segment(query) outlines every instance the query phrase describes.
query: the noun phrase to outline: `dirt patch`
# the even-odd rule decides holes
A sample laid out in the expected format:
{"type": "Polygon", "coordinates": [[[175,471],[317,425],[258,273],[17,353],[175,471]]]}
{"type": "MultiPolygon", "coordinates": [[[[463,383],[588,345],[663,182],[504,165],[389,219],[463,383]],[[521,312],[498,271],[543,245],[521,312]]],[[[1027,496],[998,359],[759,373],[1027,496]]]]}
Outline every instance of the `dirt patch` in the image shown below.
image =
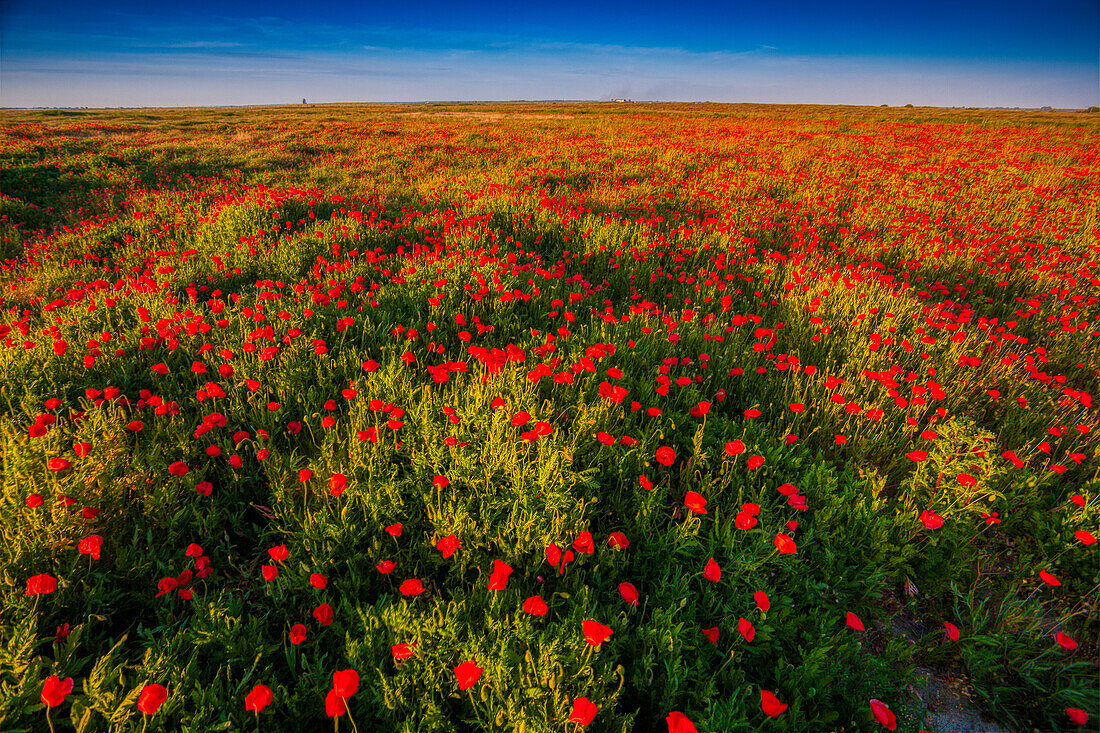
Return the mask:
{"type": "Polygon", "coordinates": [[[921,681],[909,690],[924,704],[927,711],[924,728],[931,733],[1009,733],[1006,729],[993,722],[989,722],[969,697],[964,684],[957,680],[934,674],[931,669],[917,668],[917,673],[921,681]]]}

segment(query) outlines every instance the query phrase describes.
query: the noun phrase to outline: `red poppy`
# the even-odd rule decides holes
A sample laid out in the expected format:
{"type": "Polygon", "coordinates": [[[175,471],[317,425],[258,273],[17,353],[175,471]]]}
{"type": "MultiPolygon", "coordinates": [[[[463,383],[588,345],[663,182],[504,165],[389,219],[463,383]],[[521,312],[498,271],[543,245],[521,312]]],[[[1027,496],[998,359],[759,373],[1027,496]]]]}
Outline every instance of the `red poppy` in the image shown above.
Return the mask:
{"type": "Polygon", "coordinates": [[[96,560],[100,560],[103,539],[100,535],[94,534],[81,539],[78,544],[78,549],[79,553],[89,555],[96,560]]]}
{"type": "Polygon", "coordinates": [[[26,596],[31,596],[41,594],[46,594],[53,593],[57,588],[57,579],[49,574],[38,574],[28,578],[26,584],[26,596]]]}
{"type": "Polygon", "coordinates": [[[443,475],[436,475],[433,479],[432,484],[434,487],[440,489],[447,488],[450,484],[449,478],[443,475]]]}
{"type": "Polygon", "coordinates": [[[668,733],[698,733],[697,729],[693,723],[682,713],[678,711],[673,711],[666,717],[666,721],[668,728],[668,733]]]}
{"type": "Polygon", "coordinates": [[[623,550],[629,547],[629,541],[625,534],[621,532],[613,532],[609,535],[608,542],[608,546],[618,550],[623,550]]]}
{"type": "Polygon", "coordinates": [[[330,476],[329,488],[330,494],[335,497],[339,496],[347,489],[347,477],[343,474],[337,473],[330,476]]]}
{"type": "Polygon", "coordinates": [[[650,480],[644,475],[640,475],[638,480],[641,487],[646,490],[653,490],[654,486],[650,480]]]}
{"type": "Polygon", "coordinates": [[[54,458],[48,460],[47,465],[48,470],[55,472],[63,471],[71,467],[71,462],[63,458],[54,458]]]}
{"type": "Polygon", "coordinates": [[[1074,533],[1077,540],[1086,545],[1092,545],[1097,541],[1096,537],[1086,530],[1079,530],[1074,533]]]}
{"type": "Polygon", "coordinates": [[[655,460],[665,466],[668,467],[672,465],[676,459],[676,453],[671,447],[663,446],[657,449],[655,456],[655,460]]]}
{"type": "Polygon", "coordinates": [[[716,645],[718,641],[719,637],[719,629],[717,626],[715,627],[701,629],[703,634],[711,643],[716,645]]]}
{"type": "Polygon", "coordinates": [[[287,560],[289,556],[288,548],[284,545],[280,545],[269,548],[268,553],[272,560],[276,562],[281,562],[287,560]]]}
{"type": "Polygon", "coordinates": [[[174,476],[181,476],[185,475],[189,472],[189,468],[185,462],[181,461],[176,461],[169,465],[169,473],[174,476]]]}
{"type": "Polygon", "coordinates": [[[458,548],[460,550],[461,544],[456,535],[452,534],[442,538],[437,542],[436,547],[441,553],[443,558],[450,558],[458,548]]]}
{"type": "Polygon", "coordinates": [[[393,572],[396,567],[396,562],[389,560],[384,560],[379,563],[375,568],[382,574],[389,574],[393,572]]]}
{"type": "Polygon", "coordinates": [[[424,588],[420,580],[413,578],[415,579],[408,579],[401,584],[399,589],[401,593],[407,597],[412,597],[423,593],[424,588]]]}
{"type": "Polygon", "coordinates": [[[761,612],[766,612],[770,609],[771,605],[769,598],[764,591],[756,591],[754,594],[754,601],[761,612]]]}
{"type": "Polygon", "coordinates": [[[1060,631],[1055,634],[1056,641],[1064,650],[1071,651],[1078,647],[1076,640],[1060,631]]]}
{"type": "Polygon", "coordinates": [[[273,700],[273,691],[268,687],[258,683],[248,694],[245,699],[245,707],[246,711],[252,711],[256,713],[262,712],[273,700]]]}
{"type": "Polygon", "coordinates": [[[765,463],[765,458],[762,456],[750,456],[746,461],[746,467],[751,470],[757,469],[765,463]]]}
{"type": "Polygon", "coordinates": [[[548,612],[548,607],[544,600],[539,595],[528,597],[523,604],[523,610],[527,613],[534,616],[545,616],[548,612]]]}
{"type": "Polygon", "coordinates": [[[704,570],[704,577],[714,582],[719,582],[721,579],[721,569],[717,562],[711,557],[706,564],[704,570]]]}
{"type": "Polygon", "coordinates": [[[1064,708],[1065,712],[1073,723],[1078,726],[1083,726],[1087,724],[1088,716],[1087,712],[1083,709],[1069,708],[1064,708]]]}
{"type": "Polygon", "coordinates": [[[1052,574],[1046,571],[1041,571],[1039,575],[1043,582],[1051,586],[1060,586],[1061,582],[1052,574]]]}
{"type": "Polygon", "coordinates": [[[261,566],[262,576],[266,582],[272,582],[278,577],[278,567],[266,564],[261,566]]]}
{"type": "Polygon", "coordinates": [[[499,560],[494,560],[494,568],[490,576],[489,583],[489,590],[505,590],[508,579],[513,570],[509,565],[499,560]]]}
{"type": "Polygon", "coordinates": [[[752,642],[755,637],[756,630],[752,623],[743,617],[738,620],[738,631],[747,642],[752,642]]]}
{"type": "Polygon", "coordinates": [[[476,683],[481,677],[483,670],[472,660],[468,660],[455,667],[453,671],[457,679],[460,690],[466,690],[476,683]]]}
{"type": "Polygon", "coordinates": [[[619,584],[619,592],[624,601],[630,605],[637,606],[639,602],[639,594],[635,586],[629,582],[623,582],[619,584]]]}
{"type": "Polygon", "coordinates": [[[334,718],[339,718],[347,712],[345,699],[339,696],[336,690],[332,689],[327,694],[325,700],[326,716],[334,718]]]}
{"type": "Polygon", "coordinates": [[[137,707],[144,715],[154,715],[160,707],[166,701],[168,694],[166,688],[159,684],[149,684],[144,686],[138,700],[137,707]]]}
{"type": "Polygon", "coordinates": [[[304,624],[299,623],[293,625],[290,630],[289,637],[290,640],[293,645],[298,645],[304,642],[306,638],[307,631],[304,624]]]}
{"type": "Polygon", "coordinates": [[[567,722],[573,722],[586,727],[592,722],[598,710],[595,704],[585,697],[579,697],[574,702],[572,710],[567,722]]]}
{"type": "Polygon", "coordinates": [[[958,627],[953,624],[949,622],[944,622],[944,626],[947,634],[949,638],[953,641],[958,641],[960,637],[960,633],[958,627]]]}
{"type": "Polygon", "coordinates": [[[791,554],[797,552],[797,546],[790,536],[784,533],[780,533],[775,536],[774,542],[775,546],[781,554],[791,554]]]}
{"type": "Polygon", "coordinates": [[[761,690],[761,709],[768,717],[775,718],[784,712],[788,707],[788,705],[779,701],[775,694],[767,690],[761,690]]]}
{"type": "Polygon", "coordinates": [[[417,644],[413,642],[393,645],[391,650],[393,658],[395,662],[405,660],[411,657],[417,644]]]}
{"type": "Polygon", "coordinates": [[[858,631],[865,631],[865,627],[863,623],[856,614],[849,611],[846,614],[846,624],[848,628],[858,631]]]}
{"type": "Polygon", "coordinates": [[[331,624],[333,620],[333,609],[328,603],[322,603],[313,610],[313,617],[323,626],[327,626],[331,624]]]}
{"type": "Polygon", "coordinates": [[[743,442],[739,440],[734,440],[726,443],[724,449],[726,454],[730,456],[736,456],[742,454],[745,450],[745,446],[743,442]]]}
{"type": "Polygon", "coordinates": [[[801,403],[790,403],[789,408],[792,412],[799,413],[805,410],[805,405],[801,403]]]}
{"type": "Polygon", "coordinates": [[[327,585],[327,577],[319,573],[314,573],[310,575],[309,581],[312,587],[319,590],[325,589],[327,585]]]}
{"type": "Polygon", "coordinates": [[[609,638],[613,633],[613,629],[593,620],[585,620],[581,623],[586,642],[594,647],[597,647],[609,638]]]}
{"type": "Polygon", "coordinates": [[[918,520],[928,529],[934,530],[942,527],[944,523],[943,518],[930,510],[923,510],[918,520]]]}
{"type": "Polygon", "coordinates": [[[40,694],[41,702],[51,708],[57,707],[63,703],[67,695],[71,693],[74,683],[71,677],[61,680],[58,676],[54,675],[46,678],[43,684],[43,688],[40,694]]]}
{"type": "Polygon", "coordinates": [[[581,531],[571,546],[577,551],[586,554],[594,554],[595,544],[593,538],[590,532],[586,531],[581,531]]]}
{"type": "Polygon", "coordinates": [[[915,462],[924,462],[927,458],[927,451],[913,451],[905,454],[907,458],[915,462]]]}
{"type": "Polygon", "coordinates": [[[333,684],[333,689],[338,696],[342,698],[348,698],[354,696],[358,691],[360,681],[360,677],[356,670],[352,669],[346,669],[334,672],[332,676],[333,684]]]}
{"type": "Polygon", "coordinates": [[[891,710],[883,703],[876,699],[871,699],[869,703],[874,719],[879,723],[889,730],[895,730],[897,726],[895,716],[891,710]]]}
{"type": "Polygon", "coordinates": [[[700,494],[694,491],[687,491],[684,501],[685,506],[693,512],[701,514],[707,514],[706,506],[707,500],[700,494]]]}

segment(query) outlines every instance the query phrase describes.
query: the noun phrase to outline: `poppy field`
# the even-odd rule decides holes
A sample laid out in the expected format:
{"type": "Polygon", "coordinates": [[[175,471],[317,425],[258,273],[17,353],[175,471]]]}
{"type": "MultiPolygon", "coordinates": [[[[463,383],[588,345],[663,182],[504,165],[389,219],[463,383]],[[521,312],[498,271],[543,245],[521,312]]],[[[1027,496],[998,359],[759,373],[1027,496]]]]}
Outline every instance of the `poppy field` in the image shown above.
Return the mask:
{"type": "Polygon", "coordinates": [[[944,731],[921,681],[938,679],[999,730],[1097,730],[1100,477],[1100,120],[1093,114],[729,105],[457,104],[110,111],[33,111],[0,113],[0,531],[0,731],[670,731],[944,731]]]}

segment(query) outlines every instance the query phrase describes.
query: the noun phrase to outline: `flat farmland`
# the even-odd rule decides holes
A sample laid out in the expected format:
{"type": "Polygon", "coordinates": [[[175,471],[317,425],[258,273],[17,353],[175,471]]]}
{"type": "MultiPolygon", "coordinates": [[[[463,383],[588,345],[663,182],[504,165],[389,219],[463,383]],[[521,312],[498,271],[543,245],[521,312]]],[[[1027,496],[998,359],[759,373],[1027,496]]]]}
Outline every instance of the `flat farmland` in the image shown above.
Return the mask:
{"type": "Polygon", "coordinates": [[[633,731],[1095,730],[1098,713],[1100,463],[1100,116],[1091,113],[707,104],[454,104],[191,109],[3,111],[0,121],[0,729],[11,731],[633,731]]]}

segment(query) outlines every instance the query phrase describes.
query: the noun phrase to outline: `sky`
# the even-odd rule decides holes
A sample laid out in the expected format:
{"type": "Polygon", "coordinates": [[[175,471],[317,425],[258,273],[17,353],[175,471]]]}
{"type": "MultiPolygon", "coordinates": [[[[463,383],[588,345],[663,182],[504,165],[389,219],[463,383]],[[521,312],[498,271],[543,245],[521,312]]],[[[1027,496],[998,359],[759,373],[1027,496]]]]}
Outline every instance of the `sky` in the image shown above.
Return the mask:
{"type": "Polygon", "coordinates": [[[548,99],[918,105],[1081,108],[1100,104],[1100,4],[1095,0],[928,0],[916,3],[835,0],[631,2],[489,0],[470,4],[432,0],[307,3],[303,0],[173,1],[0,0],[0,107],[218,106],[312,102],[369,102],[548,99]]]}

